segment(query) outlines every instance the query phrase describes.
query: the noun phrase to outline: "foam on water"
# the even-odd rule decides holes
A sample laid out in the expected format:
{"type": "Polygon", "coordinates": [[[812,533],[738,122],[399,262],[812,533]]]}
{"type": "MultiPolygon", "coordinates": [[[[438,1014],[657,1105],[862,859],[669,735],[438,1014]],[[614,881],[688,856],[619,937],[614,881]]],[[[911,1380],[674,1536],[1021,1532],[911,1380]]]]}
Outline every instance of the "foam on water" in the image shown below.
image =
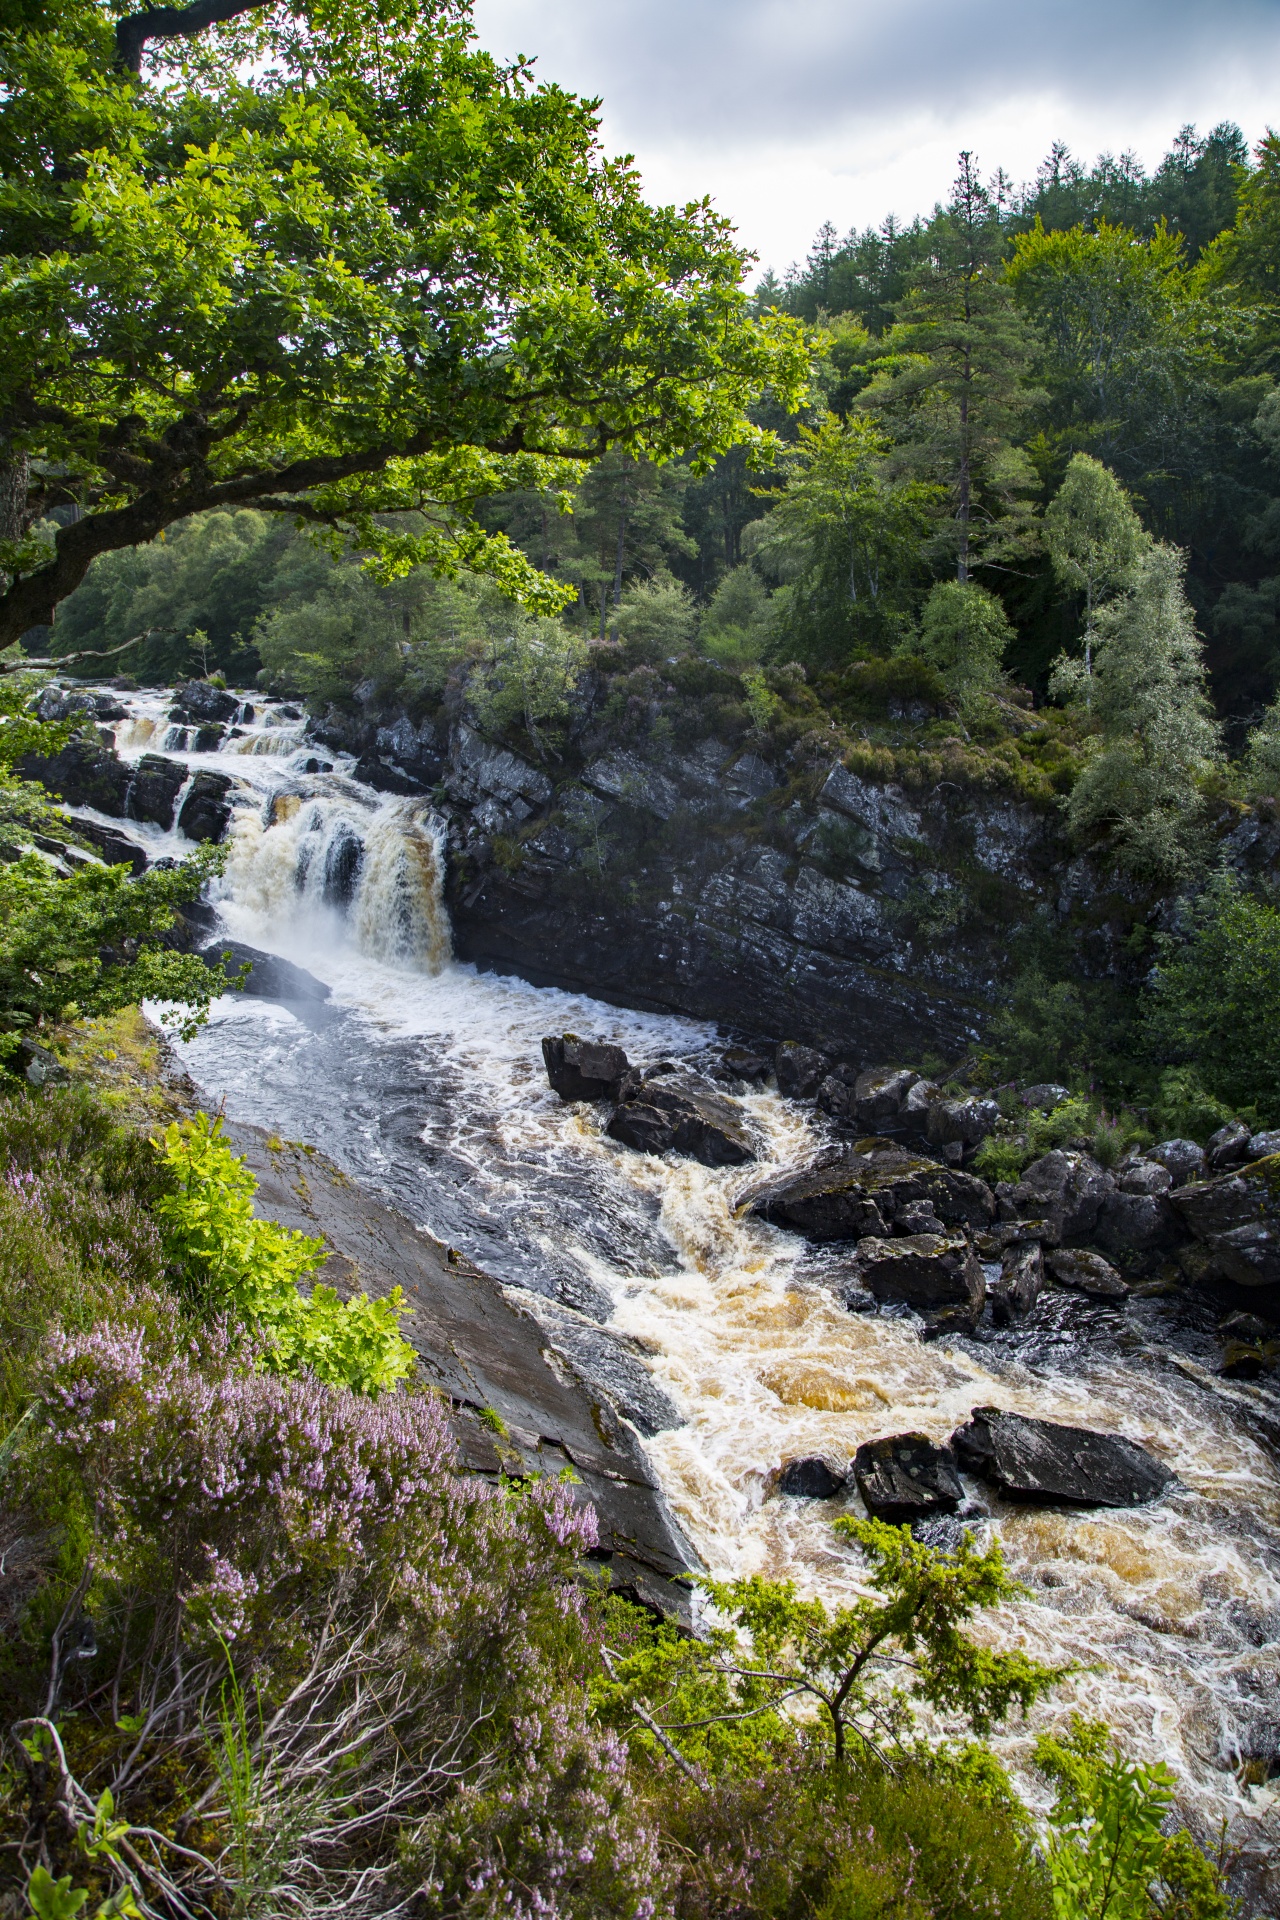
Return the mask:
{"type": "MultiPolygon", "coordinates": [[[[228,996],[184,1054],[195,1079],[233,1115],[309,1136],[357,1174],[380,1179],[411,1213],[518,1284],[580,1284],[643,1349],[686,1423],[645,1443],[670,1502],[707,1564],[719,1573],[782,1576],[833,1601],[861,1591],[862,1562],[831,1533],[830,1519],[858,1501],[808,1502],[771,1496],[770,1477],[786,1458],[817,1452],[845,1465],[861,1441],[911,1428],[942,1440],[981,1403],[1127,1434],[1175,1468],[1180,1483],[1156,1506],[1123,1512],[1022,1508],[983,1492],[978,1534],[997,1533],[1029,1596],[984,1627],[993,1640],[1083,1668],[1027,1730],[1015,1727],[999,1743],[1017,1763],[1037,1729],[1078,1709],[1102,1714],[1136,1755],[1174,1767],[1184,1804],[1207,1832],[1223,1816],[1255,1853],[1275,1845],[1277,1795],[1236,1778],[1241,1763],[1276,1753],[1280,1731],[1280,1471],[1259,1430],[1266,1394],[1184,1371],[1158,1329],[1127,1352],[1114,1338],[1035,1360],[968,1342],[922,1344],[911,1321],[849,1314],[832,1286],[839,1257],[737,1212],[744,1174],[630,1153],[607,1138],[598,1109],[563,1106],[545,1084],[541,1035],[569,1029],[618,1042],[639,1062],[695,1056],[716,1038],[711,1028],[478,973],[451,962],[439,824],[421,803],[382,798],[357,782],[342,755],[329,775],[305,775],[302,743],[266,711],[228,752],[182,758],[234,774],[238,807],[217,900],[228,933],[306,966],[330,986],[339,1027],[314,1033],[277,1007],[228,996]]],[[[758,1173],[805,1164],[823,1144],[820,1120],[767,1091],[742,1101],[761,1148],[758,1173]]],[[[125,754],[147,751],[163,716],[163,696],[141,696],[118,738],[125,754]]]]}

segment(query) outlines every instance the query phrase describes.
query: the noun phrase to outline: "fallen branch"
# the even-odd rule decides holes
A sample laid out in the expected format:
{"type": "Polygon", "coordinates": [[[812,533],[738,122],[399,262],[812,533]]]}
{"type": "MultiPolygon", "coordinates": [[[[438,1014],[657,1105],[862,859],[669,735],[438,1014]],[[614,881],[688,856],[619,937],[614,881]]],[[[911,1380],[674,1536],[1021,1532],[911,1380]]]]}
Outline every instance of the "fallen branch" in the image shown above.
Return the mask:
{"type": "Polygon", "coordinates": [[[154,634],[170,633],[177,630],[152,627],[114,648],[105,650],[83,650],[63,656],[42,658],[24,656],[16,659],[7,659],[0,655],[0,672],[9,673],[30,670],[63,670],[75,663],[86,660],[111,658],[149,639],[154,634]]]}

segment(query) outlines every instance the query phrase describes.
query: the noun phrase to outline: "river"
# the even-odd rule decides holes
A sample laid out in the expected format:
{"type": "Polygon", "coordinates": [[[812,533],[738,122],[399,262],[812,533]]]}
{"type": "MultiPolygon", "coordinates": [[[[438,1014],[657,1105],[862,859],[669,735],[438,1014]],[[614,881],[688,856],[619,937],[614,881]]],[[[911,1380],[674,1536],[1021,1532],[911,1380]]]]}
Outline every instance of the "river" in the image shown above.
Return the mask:
{"type": "MultiPolygon", "coordinates": [[[[1038,1336],[922,1343],[912,1320],[848,1313],[830,1284],[835,1256],[734,1211],[744,1172],[634,1154],[604,1137],[599,1109],[562,1105],[545,1083],[539,1040],[564,1029],[614,1040],[637,1062],[713,1058],[716,1030],[476,972],[453,961],[441,891],[441,832],[426,803],[381,796],[357,783],[340,754],[329,772],[307,773],[302,724],[262,705],[230,751],[196,755],[166,731],[166,696],[137,694],[116,739],[125,758],[157,749],[234,776],[236,807],[226,873],[213,889],[226,933],[301,964],[333,990],[327,1008],[307,1019],[260,999],[226,995],[182,1056],[211,1106],[315,1145],[505,1282],[558,1299],[636,1341],[683,1421],[645,1440],[669,1503],[710,1568],[726,1576],[760,1571],[835,1602],[860,1590],[861,1561],[831,1533],[830,1518],[859,1501],[807,1502],[771,1494],[771,1476],[786,1458],[820,1452],[846,1464],[861,1441],[912,1428],[941,1441],[980,1404],[1126,1433],[1176,1469],[1179,1485],[1154,1506],[1121,1512],[1017,1507],[982,1491],[978,1535],[996,1532],[1028,1595],[988,1628],[994,1638],[1085,1669],[1050,1706],[999,1741],[1021,1775],[1034,1730],[1078,1710],[1103,1716],[1135,1756],[1168,1762],[1203,1833],[1225,1818],[1257,1862],[1276,1842],[1280,1721],[1280,1470],[1258,1430],[1266,1391],[1213,1380],[1210,1324],[1159,1298],[1136,1300],[1122,1317],[1059,1296],[1038,1336]]],[[[766,1091],[743,1099],[765,1170],[801,1165],[823,1145],[822,1117],[766,1091]]],[[[176,836],[129,824],[153,853],[188,850],[176,836]]]]}

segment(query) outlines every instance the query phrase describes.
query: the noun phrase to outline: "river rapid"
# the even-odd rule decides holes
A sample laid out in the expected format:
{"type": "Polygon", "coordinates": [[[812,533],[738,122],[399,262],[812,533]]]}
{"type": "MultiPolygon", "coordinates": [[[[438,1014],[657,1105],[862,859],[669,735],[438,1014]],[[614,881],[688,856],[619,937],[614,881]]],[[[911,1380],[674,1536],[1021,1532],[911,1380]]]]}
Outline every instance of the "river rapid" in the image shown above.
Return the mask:
{"type": "MultiPolygon", "coordinates": [[[[603,1136],[603,1111],[562,1104],[546,1085],[539,1040],[565,1029],[618,1042],[635,1062],[712,1060],[720,1035],[690,1020],[631,1012],[455,964],[441,894],[442,831],[427,802],[384,797],[357,783],[342,755],[322,754],[332,770],[308,773],[303,723],[262,704],[227,752],[195,754],[166,726],[167,695],[125,696],[132,717],[115,731],[124,758],[160,750],[235,778],[228,868],[212,890],[225,933],[302,965],[332,989],[325,1007],[299,1016],[263,999],[226,995],[181,1056],[212,1107],[315,1145],[506,1283],[570,1307],[631,1340],[683,1421],[644,1441],[670,1505],[707,1565],[722,1576],[762,1572],[835,1602],[860,1591],[861,1560],[830,1531],[836,1512],[861,1510],[856,1493],[828,1503],[776,1496],[770,1478],[788,1457],[822,1453],[845,1466],[861,1441],[913,1428],[943,1441],[979,1404],[1126,1433],[1175,1469],[1179,1484],[1154,1506],[1121,1512],[1018,1507],[976,1487],[979,1539],[994,1530],[1028,1595],[987,1627],[994,1640],[1087,1669],[999,1743],[1034,1799],[1035,1777],[1024,1769],[1034,1732],[1078,1710],[1103,1716],[1135,1757],[1169,1763],[1202,1836],[1226,1819],[1264,1881],[1278,1850],[1280,1699],[1280,1481],[1274,1442],[1280,1402],[1262,1389],[1214,1380],[1207,1328],[1158,1299],[1135,1300],[1123,1317],[1071,1300],[1037,1337],[921,1342],[914,1320],[848,1313],[831,1285],[835,1256],[734,1210],[745,1172],[635,1154],[603,1136]]],[[[802,1165],[825,1144],[822,1117],[766,1091],[742,1099],[761,1146],[758,1173],[802,1165]]],[[[126,821],[153,856],[190,851],[178,835],[126,821]]]]}

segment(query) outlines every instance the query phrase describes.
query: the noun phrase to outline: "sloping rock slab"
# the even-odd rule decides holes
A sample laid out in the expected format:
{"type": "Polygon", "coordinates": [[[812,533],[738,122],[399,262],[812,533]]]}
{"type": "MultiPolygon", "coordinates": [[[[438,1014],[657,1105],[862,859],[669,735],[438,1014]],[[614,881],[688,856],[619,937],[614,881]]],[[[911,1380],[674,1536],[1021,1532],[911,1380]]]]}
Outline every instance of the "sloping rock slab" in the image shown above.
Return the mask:
{"type": "Polygon", "coordinates": [[[787,1175],[747,1198],[752,1212],[819,1243],[883,1235],[886,1224],[910,1202],[929,1201],[938,1217],[947,1227],[985,1227],[994,1217],[995,1203],[989,1188],[978,1178],[896,1149],[842,1155],[796,1174],[787,1175]]]}
{"type": "Polygon", "coordinates": [[[649,1436],[685,1425],[684,1418],[625,1337],[597,1325],[582,1314],[555,1301],[533,1296],[525,1305],[543,1327],[549,1346],[567,1363],[590,1391],[609,1400],[642,1434],[649,1436]]]}
{"type": "MultiPolygon", "coordinates": [[[[262,1129],[234,1122],[226,1130],[260,1182],[255,1205],[262,1216],[324,1239],[331,1252],[319,1278],[345,1295],[363,1289],[376,1297],[402,1285],[410,1308],[401,1328],[418,1354],[424,1376],[460,1409],[492,1409],[508,1430],[494,1447],[509,1472],[559,1475],[570,1465],[575,1471],[572,1497],[597,1509],[601,1548],[671,1579],[701,1564],[668,1510],[636,1433],[615,1415],[612,1401],[584,1385],[575,1368],[551,1364],[545,1328],[520,1302],[517,1289],[508,1289],[381,1200],[362,1190],[322,1155],[286,1146],[273,1152],[262,1129]]],[[[480,1450],[469,1448],[483,1472],[480,1450]]]]}
{"type": "Polygon", "coordinates": [[[248,995],[278,1002],[291,1007],[318,1008],[330,998],[330,989],[307,971],[283,959],[234,940],[214,940],[200,956],[211,969],[225,971],[228,981],[237,981],[245,964],[250,968],[241,990],[248,995]]]}
{"type": "Polygon", "coordinates": [[[1030,1241],[1007,1245],[1002,1252],[1000,1277],[992,1295],[992,1318],[998,1328],[1019,1325],[1035,1307],[1043,1287],[1044,1269],[1043,1252],[1038,1242],[1030,1241]]]}
{"type": "Polygon", "coordinates": [[[109,865],[128,865],[135,876],[145,871],[149,863],[147,853],[137,842],[97,821],[76,818],[74,823],[76,832],[96,849],[103,861],[109,865]]]}
{"type": "Polygon", "coordinates": [[[896,1524],[908,1524],[941,1513],[954,1513],[964,1498],[951,1447],[938,1446],[921,1433],[910,1432],[873,1441],[859,1446],[853,1462],[853,1475],[870,1516],[896,1524]]]}
{"type": "Polygon", "coordinates": [[[988,1478],[1010,1499],[1055,1500],[1081,1506],[1132,1507],[1154,1501],[1177,1477],[1139,1445],[1127,1439],[986,1407],[975,1409],[969,1423],[952,1435],[952,1445],[963,1468],[988,1478]]]}
{"type": "Polygon", "coordinates": [[[635,1150],[657,1154],[672,1152],[696,1159],[707,1166],[741,1165],[755,1158],[754,1147],[733,1106],[715,1096],[646,1081],[637,1088],[633,1097],[618,1105],[605,1128],[610,1137],[635,1150]]]}
{"type": "Polygon", "coordinates": [[[561,1036],[544,1036],[541,1045],[550,1087],[566,1102],[617,1100],[622,1077],[628,1072],[629,1064],[625,1051],[616,1045],[588,1040],[567,1033],[561,1036]]]}

